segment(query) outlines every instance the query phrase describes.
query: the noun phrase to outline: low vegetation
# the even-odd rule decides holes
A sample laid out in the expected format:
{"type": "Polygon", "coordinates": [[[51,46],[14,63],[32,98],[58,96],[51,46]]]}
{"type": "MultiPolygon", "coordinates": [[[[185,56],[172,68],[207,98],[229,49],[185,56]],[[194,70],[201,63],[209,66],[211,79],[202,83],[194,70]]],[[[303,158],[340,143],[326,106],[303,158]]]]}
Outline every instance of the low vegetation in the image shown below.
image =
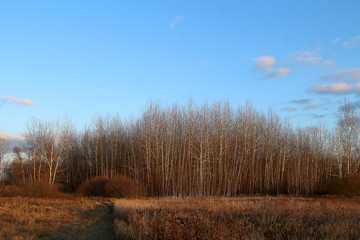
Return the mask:
{"type": "Polygon", "coordinates": [[[292,197],[241,197],[236,198],[159,199],[147,200],[116,200],[115,205],[115,227],[120,239],[360,239],[360,201],[356,199],[304,198],[292,197]]]}
{"type": "MultiPolygon", "coordinates": [[[[49,239],[49,238],[57,235],[62,229],[67,227],[80,219],[82,213],[94,208],[97,204],[96,200],[84,199],[75,199],[71,200],[61,199],[39,199],[16,197],[9,197],[7,198],[0,198],[0,239],[49,239]]],[[[83,224],[86,225],[85,221],[83,224]]]]}
{"type": "Polygon", "coordinates": [[[99,196],[103,197],[124,198],[129,198],[144,197],[147,195],[145,187],[141,183],[137,182],[130,178],[122,175],[109,179],[108,178],[96,177],[88,180],[83,183],[78,189],[78,193],[84,196],[99,196]]]}
{"type": "Polygon", "coordinates": [[[61,185],[49,185],[48,182],[42,181],[38,181],[34,182],[30,181],[25,183],[21,182],[17,183],[13,183],[8,185],[4,185],[4,187],[0,189],[0,196],[5,197],[24,197],[43,198],[47,198],[68,199],[72,199],[76,197],[71,194],[65,193],[61,191],[63,186],[61,185]]]}

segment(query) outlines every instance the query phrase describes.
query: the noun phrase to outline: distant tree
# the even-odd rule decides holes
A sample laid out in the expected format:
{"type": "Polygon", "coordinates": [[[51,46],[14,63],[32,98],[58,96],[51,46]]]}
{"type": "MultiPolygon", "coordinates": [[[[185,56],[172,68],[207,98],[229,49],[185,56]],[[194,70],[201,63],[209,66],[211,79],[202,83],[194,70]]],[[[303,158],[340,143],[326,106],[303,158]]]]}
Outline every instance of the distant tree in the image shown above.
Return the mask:
{"type": "Polygon", "coordinates": [[[26,180],[25,182],[25,173],[23,160],[23,156],[21,154],[21,148],[18,146],[14,146],[13,148],[13,152],[15,155],[15,161],[19,162],[21,170],[21,174],[23,183],[25,184],[26,180]]]}
{"type": "Polygon", "coordinates": [[[359,158],[359,141],[360,121],[359,117],[352,106],[345,100],[343,105],[339,109],[338,123],[335,132],[334,140],[335,146],[337,150],[337,161],[338,175],[340,179],[345,176],[348,177],[357,172],[359,168],[360,163],[359,158]]]}
{"type": "Polygon", "coordinates": [[[9,144],[8,140],[4,134],[0,134],[0,170],[2,167],[3,159],[5,154],[8,150],[9,146],[9,144]]]}

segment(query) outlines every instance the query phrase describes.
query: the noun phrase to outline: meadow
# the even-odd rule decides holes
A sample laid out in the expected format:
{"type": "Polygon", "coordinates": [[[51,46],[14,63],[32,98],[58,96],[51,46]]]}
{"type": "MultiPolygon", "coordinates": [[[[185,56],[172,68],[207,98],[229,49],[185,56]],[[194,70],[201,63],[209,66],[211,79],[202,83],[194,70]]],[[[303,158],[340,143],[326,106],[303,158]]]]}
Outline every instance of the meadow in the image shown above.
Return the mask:
{"type": "Polygon", "coordinates": [[[170,198],[143,200],[115,200],[115,219],[114,223],[115,229],[120,239],[360,239],[360,199],[318,198],[281,196],[279,197],[248,197],[226,198],[186,198],[182,199],[170,198]]]}
{"type": "Polygon", "coordinates": [[[47,199],[24,197],[6,197],[0,198],[0,239],[100,239],[153,239],[355,239],[360,239],[360,198],[318,197],[273,196],[244,196],[232,198],[219,197],[185,198],[104,199],[98,198],[47,199]]]}
{"type": "Polygon", "coordinates": [[[92,209],[99,204],[98,201],[82,198],[84,199],[45,199],[35,198],[13,197],[5,197],[0,199],[0,239],[51,239],[52,237],[59,236],[62,230],[67,228],[75,223],[79,226],[84,227],[87,225],[91,224],[93,219],[89,216],[85,217],[83,214],[92,209]]]}

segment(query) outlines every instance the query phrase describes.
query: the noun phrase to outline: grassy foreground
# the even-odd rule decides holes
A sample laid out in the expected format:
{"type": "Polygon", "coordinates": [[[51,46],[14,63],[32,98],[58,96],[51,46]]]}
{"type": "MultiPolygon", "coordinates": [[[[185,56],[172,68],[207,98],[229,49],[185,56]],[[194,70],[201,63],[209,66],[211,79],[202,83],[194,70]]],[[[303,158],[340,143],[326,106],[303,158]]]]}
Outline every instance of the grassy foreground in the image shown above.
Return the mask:
{"type": "Polygon", "coordinates": [[[299,197],[242,197],[238,198],[214,198],[192,199],[163,199],[141,200],[115,200],[115,229],[120,239],[360,239],[360,199],[304,198],[299,197]]]}
{"type": "MultiPolygon", "coordinates": [[[[82,213],[94,208],[98,204],[95,200],[83,199],[75,199],[71,200],[63,199],[45,199],[19,198],[0,198],[0,239],[48,239],[56,235],[62,229],[79,220],[82,213]]],[[[87,223],[83,222],[85,226],[87,223]]],[[[91,221],[90,217],[88,220],[91,221]]]]}
{"type": "Polygon", "coordinates": [[[0,198],[0,239],[101,239],[114,239],[114,228],[118,239],[360,239],[360,198],[349,199],[331,198],[310,198],[279,196],[277,197],[249,197],[227,198],[187,198],[181,199],[173,198],[151,199],[115,199],[108,200],[80,198],[68,199],[9,198],[0,198]],[[113,211],[109,211],[113,201],[115,206],[115,221],[113,211]]]}

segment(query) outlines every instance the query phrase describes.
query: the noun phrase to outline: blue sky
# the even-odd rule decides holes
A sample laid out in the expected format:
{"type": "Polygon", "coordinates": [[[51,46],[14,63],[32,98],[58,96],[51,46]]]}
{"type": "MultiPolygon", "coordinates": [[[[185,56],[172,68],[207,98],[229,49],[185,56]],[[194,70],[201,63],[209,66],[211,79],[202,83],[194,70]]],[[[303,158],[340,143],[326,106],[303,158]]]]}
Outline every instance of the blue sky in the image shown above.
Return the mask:
{"type": "Polygon", "coordinates": [[[228,100],[235,108],[249,100],[256,109],[266,111],[270,108],[294,125],[307,126],[321,121],[330,128],[334,126],[337,109],[346,99],[355,106],[360,106],[360,13],[360,2],[356,0],[334,1],[128,1],[87,1],[54,0],[50,1],[0,1],[0,131],[15,136],[20,136],[26,129],[26,122],[33,117],[45,120],[57,120],[69,115],[78,130],[90,123],[96,114],[119,114],[123,119],[136,118],[150,101],[158,101],[164,105],[187,104],[190,97],[199,105],[206,100],[210,103],[228,100]]]}

